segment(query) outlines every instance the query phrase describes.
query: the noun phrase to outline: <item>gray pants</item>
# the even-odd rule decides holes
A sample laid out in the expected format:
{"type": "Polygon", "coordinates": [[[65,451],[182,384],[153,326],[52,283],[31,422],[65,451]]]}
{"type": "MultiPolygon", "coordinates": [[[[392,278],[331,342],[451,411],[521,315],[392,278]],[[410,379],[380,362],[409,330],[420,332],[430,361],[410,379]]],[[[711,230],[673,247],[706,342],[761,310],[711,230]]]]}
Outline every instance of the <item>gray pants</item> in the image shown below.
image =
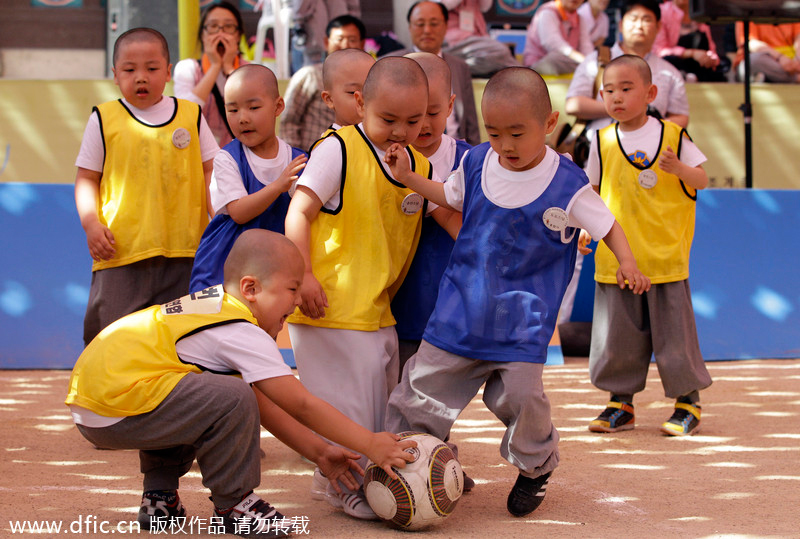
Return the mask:
{"type": "Polygon", "coordinates": [[[641,295],[634,294],[628,290],[620,290],[617,285],[596,283],[589,367],[591,381],[597,387],[619,396],[629,397],[645,388],[647,374],[653,354],[667,398],[677,398],[708,387],[712,382],[700,351],[688,280],[668,283],[654,284],[649,291],[641,295]]]}
{"type": "MultiPolygon", "coordinates": [[[[793,83],[798,81],[796,73],[789,73],[785,71],[778,61],[768,53],[764,52],[751,53],[751,75],[758,73],[764,73],[766,82],[781,83],[793,83]]],[[[744,80],[744,61],[738,65],[740,79],[744,80]]]]}
{"type": "Polygon", "coordinates": [[[556,52],[549,52],[530,67],[536,71],[541,75],[557,75],[574,73],[579,63],[566,55],[556,52]]]}
{"type": "Polygon", "coordinates": [[[444,440],[448,438],[452,424],[485,382],[483,400],[487,407],[507,428],[500,446],[501,455],[526,476],[537,477],[555,469],[559,459],[557,445],[559,436],[551,421],[549,401],[544,393],[542,379],[543,365],[523,362],[500,362],[473,360],[444,351],[423,340],[418,351],[405,366],[400,383],[390,395],[386,417],[386,430],[391,432],[414,431],[425,432],[444,440]]]}
{"type": "Polygon", "coordinates": [[[248,384],[237,377],[206,372],[202,374],[191,373],[182,378],[170,394],[151,412],[126,418],[108,427],[94,428],[78,425],[79,430],[87,440],[99,447],[114,449],[138,449],[144,490],[176,490],[179,485],[179,478],[189,471],[196,456],[205,486],[211,491],[213,502],[218,508],[228,508],[238,503],[243,496],[258,486],[260,481],[259,411],[253,391],[248,384]]]}

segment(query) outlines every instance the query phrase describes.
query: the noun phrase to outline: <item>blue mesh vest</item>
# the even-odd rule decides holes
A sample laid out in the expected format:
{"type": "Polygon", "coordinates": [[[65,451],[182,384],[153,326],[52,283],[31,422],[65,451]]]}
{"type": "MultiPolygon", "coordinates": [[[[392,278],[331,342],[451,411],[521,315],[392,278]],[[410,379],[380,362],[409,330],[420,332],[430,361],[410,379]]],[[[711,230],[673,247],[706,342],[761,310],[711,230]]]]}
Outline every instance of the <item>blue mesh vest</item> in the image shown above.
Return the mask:
{"type": "Polygon", "coordinates": [[[502,208],[488,201],[480,184],[490,144],[484,143],[469,151],[464,162],[464,187],[463,224],[441,283],[435,308],[423,336],[426,341],[448,352],[470,358],[491,361],[516,361],[545,363],[548,344],[554,329],[561,300],[574,268],[578,236],[575,229],[552,230],[544,225],[545,212],[552,208],[566,209],[576,193],[589,182],[579,167],[561,155],[556,175],[539,198],[520,208],[502,208]]]}

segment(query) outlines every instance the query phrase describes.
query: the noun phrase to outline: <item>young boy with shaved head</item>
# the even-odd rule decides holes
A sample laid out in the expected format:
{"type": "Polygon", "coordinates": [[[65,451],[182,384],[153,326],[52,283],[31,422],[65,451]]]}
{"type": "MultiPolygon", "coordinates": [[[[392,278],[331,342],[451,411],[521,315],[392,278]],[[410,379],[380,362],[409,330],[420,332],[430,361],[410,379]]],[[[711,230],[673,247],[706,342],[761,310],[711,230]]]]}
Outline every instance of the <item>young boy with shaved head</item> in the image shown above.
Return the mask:
{"type": "Polygon", "coordinates": [[[271,69],[255,64],[248,64],[234,71],[225,84],[225,105],[227,120],[235,138],[220,151],[215,158],[210,188],[210,196],[215,215],[203,234],[195,256],[190,287],[192,293],[220,283],[224,262],[235,240],[245,229],[259,228],[282,233],[290,198],[288,191],[301,172],[307,158],[304,151],[290,146],[275,135],[275,123],[285,104],[278,90],[277,80],[271,69]]]}
{"type": "Polygon", "coordinates": [[[186,513],[178,495],[179,479],[191,469],[195,458],[214,505],[211,523],[226,532],[249,537],[278,537],[293,532],[292,522],[252,491],[261,481],[259,441],[259,409],[250,384],[269,399],[270,414],[261,413],[261,420],[280,440],[317,463],[332,477],[354,487],[352,470],[355,454],[324,442],[314,432],[360,452],[364,452],[393,476],[391,466],[403,466],[411,457],[395,434],[369,432],[308,392],[285,363],[274,340],[286,318],[299,303],[299,288],[304,272],[303,258],[289,239],[275,232],[253,229],[239,235],[224,265],[224,283],[129,315],[108,326],[83,352],[73,368],[66,402],[82,435],[98,447],[139,450],[144,491],[138,521],[143,529],[164,531],[186,524],[186,513]]]}
{"type": "Polygon", "coordinates": [[[406,366],[400,383],[390,395],[385,426],[395,432],[410,430],[427,432],[444,440],[455,420],[485,382],[483,402],[508,427],[499,450],[519,472],[507,501],[507,510],[516,517],[534,512],[544,498],[549,477],[558,464],[558,434],[551,421],[549,402],[543,391],[542,372],[564,290],[572,274],[578,245],[577,229],[584,227],[603,239],[620,261],[617,284],[640,294],[649,287],[649,280],[639,272],[621,227],[593,190],[581,168],[545,145],[545,136],[555,128],[558,113],[552,111],[546,85],[537,72],[520,66],[500,71],[488,81],[482,100],[482,112],[489,140],[469,151],[457,169],[444,184],[435,184],[409,170],[408,160],[396,145],[387,150],[386,158],[397,179],[434,202],[463,212],[463,223],[439,288],[438,298],[419,349],[406,366]]]}
{"type": "Polygon", "coordinates": [[[321,135],[323,139],[330,131],[346,126],[361,123],[361,117],[358,111],[355,95],[356,92],[361,92],[368,73],[376,61],[371,55],[360,49],[342,49],[334,52],[327,57],[323,65],[323,90],[321,96],[326,105],[334,112],[334,122],[326,132],[321,135]]]}
{"type": "MultiPolygon", "coordinates": [[[[398,379],[398,345],[389,298],[403,280],[416,248],[424,213],[430,210],[421,197],[396,180],[382,161],[387,149],[394,144],[409,158],[411,168],[426,177],[432,177],[428,160],[408,145],[417,139],[427,111],[428,85],[424,71],[414,60],[398,57],[380,59],[371,68],[361,91],[354,92],[358,111],[364,121],[335,131],[314,148],[291,202],[286,221],[286,234],[300,249],[306,263],[300,310],[289,319],[289,331],[300,377],[312,393],[328,401],[353,420],[372,431],[382,430],[387,398],[398,379]]],[[[363,489],[338,496],[329,490],[326,497],[324,478],[316,474],[311,495],[326,499],[355,518],[376,519],[365,499],[363,489]]]]}

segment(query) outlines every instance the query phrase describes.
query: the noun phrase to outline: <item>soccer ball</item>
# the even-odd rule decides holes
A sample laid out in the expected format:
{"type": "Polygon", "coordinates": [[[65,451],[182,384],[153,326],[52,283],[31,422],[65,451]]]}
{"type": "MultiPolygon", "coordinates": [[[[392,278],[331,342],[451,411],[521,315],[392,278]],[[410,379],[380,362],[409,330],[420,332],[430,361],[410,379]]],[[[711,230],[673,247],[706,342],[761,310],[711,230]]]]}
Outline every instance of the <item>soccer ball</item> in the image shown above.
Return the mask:
{"type": "Polygon", "coordinates": [[[391,479],[385,471],[370,461],[367,466],[364,479],[364,489],[367,500],[375,513],[384,520],[402,529],[413,530],[423,528],[441,521],[452,512],[463,492],[464,476],[461,466],[451,449],[442,441],[431,435],[415,432],[405,432],[399,434],[402,440],[410,439],[416,441],[417,446],[405,450],[414,456],[414,460],[401,469],[394,469],[398,476],[398,480],[391,479]]]}

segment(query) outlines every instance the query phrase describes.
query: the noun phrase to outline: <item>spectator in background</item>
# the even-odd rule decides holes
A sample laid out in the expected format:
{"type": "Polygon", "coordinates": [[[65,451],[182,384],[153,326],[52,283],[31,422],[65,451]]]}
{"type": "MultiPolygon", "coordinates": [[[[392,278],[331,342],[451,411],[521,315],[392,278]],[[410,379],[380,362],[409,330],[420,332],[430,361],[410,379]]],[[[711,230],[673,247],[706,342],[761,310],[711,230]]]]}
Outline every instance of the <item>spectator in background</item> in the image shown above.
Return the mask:
{"type": "MultiPolygon", "coordinates": [[[[303,67],[292,76],[285,94],[286,107],[281,117],[278,136],[291,146],[308,151],[311,146],[334,121],[334,111],[325,104],[321,96],[323,89],[322,62],[303,67]]],[[[328,24],[324,41],[327,54],[343,49],[353,48],[364,49],[366,29],[362,21],[352,15],[342,15],[331,20],[328,24]]]]}
{"type": "Polygon", "coordinates": [[[493,0],[442,0],[442,4],[448,9],[448,19],[447,30],[445,38],[446,43],[450,46],[454,46],[469,37],[478,36],[488,36],[487,27],[483,14],[489,10],[493,4],[493,0]]]}
{"type": "Polygon", "coordinates": [[[234,5],[226,1],[214,1],[204,11],[200,20],[198,40],[202,47],[202,57],[198,60],[192,58],[181,60],[175,65],[173,79],[173,92],[176,97],[191,101],[201,106],[203,115],[221,148],[233,140],[233,135],[227,123],[223,97],[224,86],[229,75],[241,65],[247,63],[241,56],[239,47],[244,32],[241,14],[234,5]]]}
{"type": "Polygon", "coordinates": [[[686,81],[720,82],[725,81],[725,77],[712,35],[708,25],[692,21],[689,16],[689,0],[675,0],[662,2],[660,6],[661,12],[661,25],[652,49],[683,73],[686,81]]]}
{"type": "MultiPolygon", "coordinates": [[[[310,65],[322,62],[324,53],[326,49],[325,40],[327,24],[333,19],[342,15],[351,15],[355,17],[361,17],[360,0],[291,0],[295,26],[301,28],[304,36],[302,47],[303,65],[310,65]]],[[[295,46],[299,43],[294,39],[295,46]]]]}
{"type": "Polygon", "coordinates": [[[418,1],[412,5],[407,14],[411,38],[414,45],[413,49],[402,49],[388,54],[394,56],[401,56],[411,52],[429,52],[442,57],[447,63],[451,71],[453,91],[456,97],[453,111],[447,122],[446,133],[456,139],[466,140],[471,145],[480,144],[480,133],[469,66],[460,57],[441,51],[447,29],[448,11],[443,3],[428,1],[418,1]]]}
{"type": "MultiPolygon", "coordinates": [[[[772,24],[760,24],[750,23],[749,46],[751,62],[751,71],[754,75],[754,79],[768,82],[787,83],[800,83],[800,23],[772,24]]],[[[744,55],[744,27],[742,22],[736,22],[736,29],[737,53],[735,61],[740,79],[744,79],[744,67],[742,62],[744,55]]]]}
{"type": "Polygon", "coordinates": [[[583,0],[555,0],[541,5],[537,10],[527,30],[526,40],[522,62],[543,75],[555,75],[572,73],[593,47],[587,32],[582,31],[580,18],[576,12],[583,0]]]}
{"type": "Polygon", "coordinates": [[[589,40],[592,44],[594,48],[601,46],[608,37],[610,25],[608,16],[605,11],[609,5],[609,0],[587,0],[578,8],[577,12],[580,18],[582,31],[588,32],[589,40]]]}

